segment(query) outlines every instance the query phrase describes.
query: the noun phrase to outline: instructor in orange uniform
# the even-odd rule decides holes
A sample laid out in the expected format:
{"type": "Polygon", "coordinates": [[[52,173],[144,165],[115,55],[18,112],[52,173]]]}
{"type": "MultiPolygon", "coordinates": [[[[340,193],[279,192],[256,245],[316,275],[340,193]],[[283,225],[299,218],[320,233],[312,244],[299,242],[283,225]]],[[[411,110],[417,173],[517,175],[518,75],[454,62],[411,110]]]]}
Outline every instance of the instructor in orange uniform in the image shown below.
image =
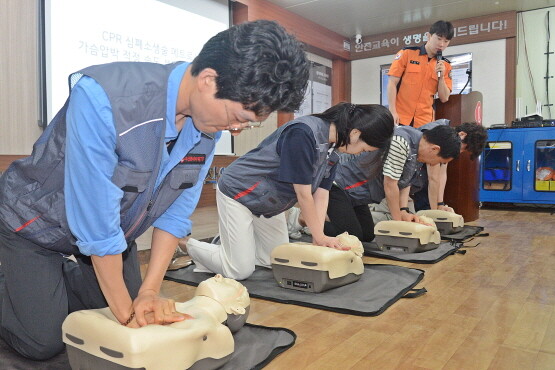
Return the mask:
{"type": "Polygon", "coordinates": [[[446,59],[437,56],[447,48],[454,34],[454,30],[451,22],[437,21],[431,27],[427,35],[428,41],[423,46],[407,47],[397,53],[389,71],[389,79],[387,89],[389,108],[396,124],[409,125],[417,128],[435,119],[433,104],[434,96],[437,92],[441,102],[447,102],[452,89],[451,69],[450,62],[446,59]]]}

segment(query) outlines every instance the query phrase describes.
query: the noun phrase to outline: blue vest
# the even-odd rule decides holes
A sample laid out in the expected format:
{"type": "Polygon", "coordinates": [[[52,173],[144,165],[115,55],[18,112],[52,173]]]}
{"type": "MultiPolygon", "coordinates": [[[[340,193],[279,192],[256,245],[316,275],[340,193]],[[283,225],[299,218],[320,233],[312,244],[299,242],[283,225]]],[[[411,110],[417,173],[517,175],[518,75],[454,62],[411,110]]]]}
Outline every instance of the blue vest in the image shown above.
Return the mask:
{"type": "Polygon", "coordinates": [[[280,158],[277,152],[277,143],[280,136],[287,127],[301,122],[307,124],[314,135],[318,157],[313,167],[311,188],[313,194],[323,179],[329,177],[332,167],[338,162],[339,156],[334,150],[330,152],[329,135],[329,123],[319,118],[311,116],[305,116],[289,122],[279,128],[261,142],[259,146],[237,159],[227,168],[218,182],[218,186],[222,193],[236,200],[245,206],[256,216],[272,217],[290,208],[298,201],[292,184],[285,184],[277,180],[279,173],[280,158]]]}
{"type": "MultiPolygon", "coordinates": [[[[162,214],[185,189],[193,186],[197,182],[202,164],[182,166],[178,165],[171,170],[156,190],[154,188],[162,157],[162,150],[166,150],[164,139],[166,122],[167,85],[169,76],[178,63],[167,65],[144,63],[119,62],[89,67],[70,75],[70,87],[74,86],[83,75],[91,77],[105,90],[111,105],[116,134],[116,152],[118,156],[118,162],[111,181],[125,192],[120,204],[121,226],[127,241],[133,240],[144,232],[162,214]]],[[[75,241],[68,226],[64,201],[64,175],[67,100],[64,105],[34,145],[31,156],[15,161],[0,179],[0,218],[9,228],[30,241],[48,249],[70,254],[76,252],[75,241]]],[[[187,154],[208,157],[216,143],[211,136],[203,134],[201,141],[187,154]]]]}

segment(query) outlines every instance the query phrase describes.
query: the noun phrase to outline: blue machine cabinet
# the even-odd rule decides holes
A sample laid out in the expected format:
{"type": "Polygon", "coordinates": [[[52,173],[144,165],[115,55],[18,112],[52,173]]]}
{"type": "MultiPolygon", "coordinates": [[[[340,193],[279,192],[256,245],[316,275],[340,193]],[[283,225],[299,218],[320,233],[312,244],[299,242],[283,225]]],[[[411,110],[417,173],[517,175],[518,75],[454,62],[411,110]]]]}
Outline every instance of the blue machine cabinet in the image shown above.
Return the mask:
{"type": "Polygon", "coordinates": [[[555,204],[555,127],[539,127],[537,128],[494,129],[488,130],[488,141],[480,159],[480,202],[487,202],[530,203],[541,204],[555,204]]]}

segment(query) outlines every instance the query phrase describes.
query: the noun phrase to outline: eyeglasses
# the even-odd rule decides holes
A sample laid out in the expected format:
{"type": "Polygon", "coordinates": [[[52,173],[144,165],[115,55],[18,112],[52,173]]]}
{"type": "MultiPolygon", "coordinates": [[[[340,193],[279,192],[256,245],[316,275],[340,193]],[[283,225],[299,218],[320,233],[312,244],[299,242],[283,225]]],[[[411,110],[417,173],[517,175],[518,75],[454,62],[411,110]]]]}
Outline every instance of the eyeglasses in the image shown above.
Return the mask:
{"type": "Polygon", "coordinates": [[[247,120],[244,122],[240,122],[238,123],[242,126],[238,127],[231,127],[231,123],[229,117],[227,106],[227,104],[225,104],[226,115],[228,123],[227,128],[228,126],[227,130],[232,131],[239,131],[262,127],[263,123],[260,121],[253,121],[247,120]]]}

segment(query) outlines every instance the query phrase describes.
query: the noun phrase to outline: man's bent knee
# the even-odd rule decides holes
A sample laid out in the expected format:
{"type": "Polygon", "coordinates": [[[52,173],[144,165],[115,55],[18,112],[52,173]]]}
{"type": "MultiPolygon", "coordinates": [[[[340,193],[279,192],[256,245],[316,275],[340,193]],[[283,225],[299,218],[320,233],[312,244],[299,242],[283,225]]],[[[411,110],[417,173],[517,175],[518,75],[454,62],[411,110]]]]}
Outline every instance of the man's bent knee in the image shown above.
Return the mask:
{"type": "Polygon", "coordinates": [[[29,356],[25,356],[34,360],[47,360],[53,357],[62,352],[66,348],[63,342],[59,343],[46,345],[39,348],[31,348],[29,351],[29,356]]]}
{"type": "Polygon", "coordinates": [[[27,340],[21,339],[5,329],[1,330],[2,337],[16,352],[29,359],[41,361],[49,359],[63,351],[65,347],[61,337],[61,331],[60,335],[42,343],[30,338],[27,340]]]}
{"type": "Polygon", "coordinates": [[[234,269],[230,270],[226,275],[225,273],[225,277],[237,280],[244,280],[250,277],[253,273],[255,269],[254,268],[250,268],[248,269],[238,270],[234,269]]]}

